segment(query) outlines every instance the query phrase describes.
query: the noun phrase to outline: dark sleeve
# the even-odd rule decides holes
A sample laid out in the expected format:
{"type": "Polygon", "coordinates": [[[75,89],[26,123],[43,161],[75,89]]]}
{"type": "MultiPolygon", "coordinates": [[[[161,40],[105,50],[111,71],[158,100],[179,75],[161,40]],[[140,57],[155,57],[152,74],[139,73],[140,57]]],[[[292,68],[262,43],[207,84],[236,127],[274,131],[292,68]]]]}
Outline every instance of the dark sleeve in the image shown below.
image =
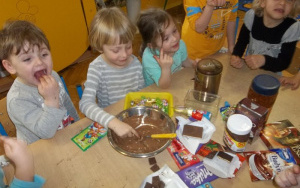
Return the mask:
{"type": "Polygon", "coordinates": [[[239,35],[237,42],[235,45],[232,55],[236,55],[237,56],[242,57],[248,44],[249,44],[250,32],[245,25],[246,24],[243,24],[241,29],[239,35]]]}
{"type": "Polygon", "coordinates": [[[296,48],[297,41],[293,41],[295,42],[283,43],[283,44],[281,48],[281,52],[279,54],[277,58],[265,55],[265,65],[261,67],[261,69],[268,70],[273,72],[277,72],[282,71],[288,68],[290,64],[293,57],[294,52],[296,48]]]}

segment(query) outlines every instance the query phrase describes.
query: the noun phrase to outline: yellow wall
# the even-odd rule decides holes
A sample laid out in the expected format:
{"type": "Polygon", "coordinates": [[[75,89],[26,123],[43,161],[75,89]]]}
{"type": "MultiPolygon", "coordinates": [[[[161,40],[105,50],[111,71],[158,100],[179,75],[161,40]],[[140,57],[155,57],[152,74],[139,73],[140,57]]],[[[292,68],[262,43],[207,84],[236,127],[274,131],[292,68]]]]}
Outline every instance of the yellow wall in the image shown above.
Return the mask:
{"type": "MultiPolygon", "coordinates": [[[[58,71],[66,67],[72,63],[81,55],[85,52],[88,47],[88,39],[87,41],[88,31],[82,5],[80,0],[75,1],[73,0],[53,0],[49,1],[37,0],[0,0],[1,13],[0,20],[1,27],[7,19],[21,19],[30,21],[34,23],[44,31],[50,43],[54,66],[54,70],[58,71]]],[[[83,4],[86,5],[87,18],[91,19],[96,12],[96,8],[94,0],[82,0],[83,4]]],[[[86,22],[91,23],[90,19],[86,22]]]]}

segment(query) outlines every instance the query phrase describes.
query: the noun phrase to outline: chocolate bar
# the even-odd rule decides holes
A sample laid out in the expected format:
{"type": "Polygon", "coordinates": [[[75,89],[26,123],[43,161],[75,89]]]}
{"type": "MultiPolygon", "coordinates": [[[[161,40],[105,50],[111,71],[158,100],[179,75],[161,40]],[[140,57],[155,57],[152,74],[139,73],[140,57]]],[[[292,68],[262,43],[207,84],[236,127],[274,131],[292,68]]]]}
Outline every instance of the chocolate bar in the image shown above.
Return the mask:
{"type": "Polygon", "coordinates": [[[233,157],[230,155],[224,152],[220,151],[219,151],[217,155],[218,157],[230,163],[232,161],[233,157]]]}
{"type": "Polygon", "coordinates": [[[185,125],[183,129],[182,135],[189,136],[193,137],[202,138],[203,132],[203,127],[201,127],[190,125],[185,125]]]}

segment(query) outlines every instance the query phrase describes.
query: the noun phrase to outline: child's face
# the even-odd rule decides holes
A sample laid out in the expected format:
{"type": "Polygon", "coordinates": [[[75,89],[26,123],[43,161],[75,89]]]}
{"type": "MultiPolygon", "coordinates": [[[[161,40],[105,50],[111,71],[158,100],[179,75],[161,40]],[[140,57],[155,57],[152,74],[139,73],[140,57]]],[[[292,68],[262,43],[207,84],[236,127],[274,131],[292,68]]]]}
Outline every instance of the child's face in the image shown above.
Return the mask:
{"type": "Polygon", "coordinates": [[[164,34],[164,38],[158,37],[158,39],[156,41],[157,46],[163,49],[164,53],[170,54],[174,54],[179,48],[180,36],[179,32],[173,21],[171,21],[169,25],[165,30],[164,34]]]}
{"type": "Polygon", "coordinates": [[[8,71],[12,74],[16,74],[19,80],[23,83],[27,85],[33,86],[37,86],[40,82],[40,78],[45,75],[50,75],[52,71],[53,66],[51,54],[49,50],[45,44],[40,45],[40,49],[37,45],[33,46],[30,46],[29,43],[25,43],[24,48],[20,51],[19,55],[18,53],[16,56],[14,52],[10,57],[9,60],[4,60],[3,64],[8,71]]]}
{"type": "Polygon", "coordinates": [[[122,68],[126,67],[131,61],[132,49],[132,43],[131,41],[125,44],[119,44],[107,45],[103,45],[103,52],[102,56],[105,61],[111,65],[115,67],[122,68]]]}
{"type": "Polygon", "coordinates": [[[261,5],[264,10],[264,19],[266,18],[270,21],[281,21],[290,14],[291,10],[293,9],[295,0],[263,0],[261,5]]]}

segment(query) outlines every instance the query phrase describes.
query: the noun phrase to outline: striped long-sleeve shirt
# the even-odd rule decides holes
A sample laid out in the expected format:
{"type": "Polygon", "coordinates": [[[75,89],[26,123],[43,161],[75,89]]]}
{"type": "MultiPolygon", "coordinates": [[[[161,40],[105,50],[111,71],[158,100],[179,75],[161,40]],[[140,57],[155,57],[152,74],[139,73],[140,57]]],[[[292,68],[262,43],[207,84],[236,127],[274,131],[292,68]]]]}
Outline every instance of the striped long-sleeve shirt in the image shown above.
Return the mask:
{"type": "Polygon", "coordinates": [[[119,100],[125,97],[128,92],[132,92],[140,90],[144,87],[144,80],[142,72],[142,67],[140,61],[133,55],[133,60],[127,67],[123,68],[116,68],[111,66],[106,63],[100,55],[94,61],[90,63],[87,75],[87,79],[84,85],[85,87],[82,97],[79,103],[79,107],[82,113],[83,113],[89,118],[101,124],[107,128],[109,121],[113,119],[114,116],[104,111],[103,108],[118,101],[119,100]]]}

